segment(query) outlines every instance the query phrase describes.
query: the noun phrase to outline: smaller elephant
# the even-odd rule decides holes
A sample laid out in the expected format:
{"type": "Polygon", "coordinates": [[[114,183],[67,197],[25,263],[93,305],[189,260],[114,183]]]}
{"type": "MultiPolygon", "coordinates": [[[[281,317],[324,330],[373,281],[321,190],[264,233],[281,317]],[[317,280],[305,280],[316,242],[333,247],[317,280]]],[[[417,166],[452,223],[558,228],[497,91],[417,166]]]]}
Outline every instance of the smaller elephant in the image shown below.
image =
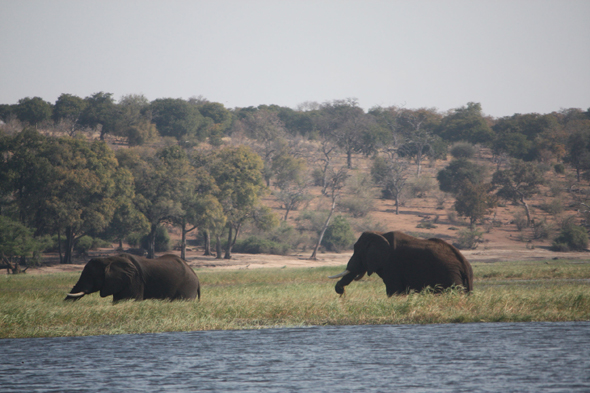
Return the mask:
{"type": "Polygon", "coordinates": [[[64,300],[77,300],[88,294],[100,291],[100,297],[113,296],[113,302],[128,299],[142,300],[147,299],[192,300],[198,297],[200,300],[200,284],[196,273],[189,267],[185,261],[174,255],[165,255],[155,259],[149,259],[128,254],[123,254],[116,256],[91,259],[84,268],[78,281],[64,300]]]}
{"type": "Polygon", "coordinates": [[[366,274],[377,273],[382,279],[386,287],[387,296],[406,293],[411,290],[420,291],[428,287],[434,288],[438,290],[455,286],[462,286],[467,293],[473,290],[473,272],[470,264],[457,248],[440,239],[424,239],[416,238],[401,232],[394,231],[386,233],[374,232],[364,232],[354,245],[354,252],[348,263],[345,271],[329,278],[342,278],[336,284],[335,289],[341,296],[344,292],[344,287],[354,280],[358,280],[366,274]]]}

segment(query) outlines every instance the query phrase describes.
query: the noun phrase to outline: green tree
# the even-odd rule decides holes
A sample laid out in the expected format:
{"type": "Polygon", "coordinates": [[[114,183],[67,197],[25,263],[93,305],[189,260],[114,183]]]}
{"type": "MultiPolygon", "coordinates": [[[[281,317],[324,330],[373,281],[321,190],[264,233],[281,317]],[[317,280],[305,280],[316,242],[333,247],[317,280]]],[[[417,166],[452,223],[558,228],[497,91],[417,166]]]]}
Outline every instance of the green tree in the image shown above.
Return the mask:
{"type": "Polygon", "coordinates": [[[451,161],[449,165],[438,172],[437,179],[439,183],[439,187],[441,191],[451,193],[455,195],[459,194],[464,183],[468,182],[474,185],[477,185],[482,183],[485,173],[485,168],[466,159],[457,159],[452,161],[451,161]]]}
{"type": "Polygon", "coordinates": [[[499,188],[497,195],[505,199],[513,201],[520,204],[524,207],[527,218],[527,226],[530,226],[531,220],[530,210],[528,204],[528,199],[539,192],[539,186],[545,183],[543,173],[537,164],[530,162],[525,162],[521,160],[512,159],[510,168],[506,170],[499,170],[493,174],[492,183],[494,186],[499,188]]]}
{"type": "Polygon", "coordinates": [[[295,210],[303,203],[312,199],[308,194],[308,183],[305,175],[307,167],[304,159],[295,157],[285,153],[276,158],[273,162],[272,169],[276,176],[275,185],[278,190],[275,195],[285,209],[284,222],[288,219],[290,211],[295,210]]]}
{"type": "Polygon", "coordinates": [[[74,132],[77,130],[80,117],[82,113],[87,105],[87,102],[83,99],[74,95],[66,94],[64,93],[59,96],[55,103],[53,114],[53,118],[55,122],[65,121],[70,124],[70,136],[73,136],[74,132]]]}
{"type": "Polygon", "coordinates": [[[437,154],[435,147],[438,137],[432,133],[436,127],[440,122],[440,116],[435,109],[420,108],[415,110],[405,109],[400,110],[397,119],[400,131],[404,138],[404,142],[399,146],[397,151],[399,156],[413,158],[417,166],[417,176],[420,176],[421,170],[421,165],[424,159],[429,156],[433,157],[437,154]]]}
{"type": "Polygon", "coordinates": [[[237,239],[243,224],[254,217],[255,209],[266,189],[262,175],[263,163],[260,157],[249,148],[244,146],[222,148],[212,152],[206,157],[207,166],[219,189],[216,196],[223,208],[224,214],[227,218],[228,240],[224,258],[231,259],[231,250],[237,239]]]}
{"type": "Polygon", "coordinates": [[[493,138],[493,133],[488,123],[482,114],[481,104],[472,102],[469,102],[466,107],[461,107],[454,110],[448,115],[443,118],[437,132],[443,139],[453,142],[460,141],[466,141],[475,144],[479,143],[484,144],[490,142],[493,138]]]}
{"type": "Polygon", "coordinates": [[[123,180],[128,173],[121,172],[113,152],[104,142],[98,141],[90,143],[83,140],[66,137],[62,138],[46,138],[32,130],[26,130],[15,136],[11,158],[6,164],[11,172],[10,181],[21,222],[37,229],[37,234],[66,233],[66,246],[64,263],[71,263],[74,245],[79,238],[88,233],[98,233],[105,229],[111,220],[119,202],[117,182],[123,180]]]}
{"type": "Polygon", "coordinates": [[[457,194],[454,205],[455,209],[460,216],[468,217],[470,221],[470,228],[474,231],[477,220],[482,219],[493,211],[497,204],[495,195],[491,194],[492,188],[492,184],[474,184],[469,181],[464,181],[457,194]]]}
{"type": "Polygon", "coordinates": [[[162,99],[157,99],[151,102],[150,107],[152,115],[152,120],[155,124],[161,136],[171,136],[184,143],[194,141],[198,142],[206,139],[206,122],[196,106],[182,99],[164,98],[162,99]]]}
{"type": "Polygon", "coordinates": [[[11,270],[13,274],[22,273],[19,262],[31,257],[37,256],[50,245],[51,239],[47,236],[39,238],[34,236],[34,230],[27,228],[26,226],[7,217],[0,215],[0,260],[11,270]]]}
{"type": "Polygon", "coordinates": [[[51,119],[53,109],[51,104],[39,97],[27,98],[20,99],[16,108],[16,114],[19,120],[24,123],[27,123],[37,128],[38,124],[51,119]]]}
{"type": "Polygon", "coordinates": [[[103,140],[106,134],[115,134],[120,133],[121,121],[121,114],[118,107],[116,105],[111,93],[98,92],[84,99],[86,105],[80,116],[79,121],[80,125],[92,128],[96,128],[100,125],[100,139],[103,140]]]}
{"type": "Polygon", "coordinates": [[[159,150],[135,148],[117,151],[117,158],[122,166],[129,169],[135,180],[135,204],[137,208],[147,219],[150,225],[150,230],[148,236],[148,257],[152,259],[155,255],[155,237],[159,226],[166,222],[172,223],[176,217],[182,217],[185,213],[182,206],[183,198],[194,188],[195,176],[194,169],[191,165],[185,152],[178,146],[171,146],[159,150]]]}
{"type": "Polygon", "coordinates": [[[590,169],[590,120],[585,120],[581,121],[576,121],[568,127],[572,131],[567,140],[566,148],[567,154],[564,158],[565,162],[570,164],[576,171],[577,179],[579,183],[583,171],[590,169]]]}

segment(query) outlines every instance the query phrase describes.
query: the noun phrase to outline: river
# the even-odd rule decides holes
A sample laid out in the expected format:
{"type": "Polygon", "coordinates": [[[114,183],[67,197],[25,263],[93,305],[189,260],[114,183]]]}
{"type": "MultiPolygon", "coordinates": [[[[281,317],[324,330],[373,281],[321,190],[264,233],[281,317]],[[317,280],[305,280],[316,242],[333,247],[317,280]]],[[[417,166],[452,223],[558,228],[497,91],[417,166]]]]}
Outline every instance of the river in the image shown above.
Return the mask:
{"type": "Polygon", "coordinates": [[[561,392],[590,392],[590,322],[569,322],[565,323],[495,323],[310,327],[231,331],[216,331],[126,335],[0,340],[0,391],[5,392],[181,392],[187,391],[250,392],[561,392]]]}

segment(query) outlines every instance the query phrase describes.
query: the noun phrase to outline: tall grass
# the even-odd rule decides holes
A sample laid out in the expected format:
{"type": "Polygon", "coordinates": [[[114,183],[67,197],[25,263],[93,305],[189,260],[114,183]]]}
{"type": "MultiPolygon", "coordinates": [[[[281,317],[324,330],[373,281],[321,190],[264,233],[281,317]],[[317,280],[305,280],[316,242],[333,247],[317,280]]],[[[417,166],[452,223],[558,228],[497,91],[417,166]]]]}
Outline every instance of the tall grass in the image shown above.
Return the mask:
{"type": "Polygon", "coordinates": [[[113,305],[110,298],[100,298],[98,294],[89,295],[76,302],[62,302],[80,274],[22,275],[0,277],[0,338],[67,336],[202,330],[239,329],[319,325],[383,324],[519,321],[566,321],[590,319],[590,264],[564,261],[474,264],[475,290],[469,297],[453,289],[442,294],[418,293],[387,298],[382,281],[376,275],[351,284],[342,298],[334,292],[334,281],[326,278],[343,268],[268,269],[224,271],[202,270],[197,271],[203,287],[201,302],[129,301],[113,305]]]}

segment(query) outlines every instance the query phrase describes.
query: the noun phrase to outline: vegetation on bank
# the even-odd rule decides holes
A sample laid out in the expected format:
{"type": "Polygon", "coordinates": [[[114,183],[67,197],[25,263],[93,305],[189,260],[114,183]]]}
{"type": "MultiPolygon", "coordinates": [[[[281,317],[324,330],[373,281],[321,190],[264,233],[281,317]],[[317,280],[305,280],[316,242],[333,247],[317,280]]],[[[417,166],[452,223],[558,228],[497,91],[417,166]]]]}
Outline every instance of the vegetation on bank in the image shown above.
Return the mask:
{"type": "Polygon", "coordinates": [[[203,295],[200,302],[133,301],[111,304],[111,298],[101,298],[95,293],[73,303],[62,300],[79,277],[79,272],[42,275],[0,275],[0,338],[11,338],[150,333],[176,331],[240,329],[319,325],[403,324],[590,320],[590,263],[586,261],[555,261],[474,263],[475,289],[469,297],[453,289],[439,295],[423,293],[387,298],[382,281],[374,275],[348,286],[345,297],[339,297],[334,291],[334,282],[326,276],[339,272],[343,267],[240,270],[199,270],[198,274],[203,286],[203,295]]]}

